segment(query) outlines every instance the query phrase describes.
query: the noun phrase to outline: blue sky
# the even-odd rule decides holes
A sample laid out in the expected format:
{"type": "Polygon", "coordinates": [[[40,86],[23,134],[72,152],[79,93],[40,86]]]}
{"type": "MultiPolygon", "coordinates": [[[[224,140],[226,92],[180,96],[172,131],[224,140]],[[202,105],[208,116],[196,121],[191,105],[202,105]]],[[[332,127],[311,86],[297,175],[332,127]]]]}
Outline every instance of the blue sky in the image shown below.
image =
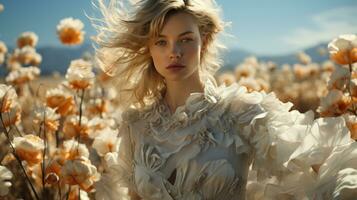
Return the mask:
{"type": "MultiPolygon", "coordinates": [[[[357,0],[351,0],[239,0],[216,0],[223,10],[222,14],[225,20],[232,22],[231,26],[226,31],[233,37],[224,37],[224,41],[229,48],[240,48],[261,55],[276,55],[294,52],[319,43],[328,41],[340,34],[347,33],[357,33],[357,0]]],[[[56,31],[56,26],[61,19],[68,17],[72,17],[80,19],[84,22],[87,42],[90,36],[95,34],[95,31],[84,14],[85,12],[92,16],[96,14],[96,10],[92,6],[90,0],[0,0],[0,4],[4,4],[4,11],[0,13],[0,39],[10,46],[14,46],[17,36],[26,31],[34,31],[39,37],[39,42],[38,46],[61,46],[57,38],[56,31]]]]}

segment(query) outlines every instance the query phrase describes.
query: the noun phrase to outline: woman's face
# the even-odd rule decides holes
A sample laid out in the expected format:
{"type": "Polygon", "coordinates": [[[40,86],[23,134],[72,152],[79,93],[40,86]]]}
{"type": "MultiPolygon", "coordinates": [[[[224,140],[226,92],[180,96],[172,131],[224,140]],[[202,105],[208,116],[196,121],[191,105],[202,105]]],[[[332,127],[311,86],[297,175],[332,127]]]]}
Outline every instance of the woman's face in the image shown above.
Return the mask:
{"type": "Polygon", "coordinates": [[[192,76],[196,76],[195,78],[199,78],[198,67],[200,63],[200,55],[202,43],[200,32],[194,17],[189,14],[183,12],[179,12],[172,15],[167,18],[162,30],[157,38],[153,38],[150,40],[149,49],[155,68],[160,75],[164,77],[166,81],[181,81],[189,78],[193,78],[192,76]]]}

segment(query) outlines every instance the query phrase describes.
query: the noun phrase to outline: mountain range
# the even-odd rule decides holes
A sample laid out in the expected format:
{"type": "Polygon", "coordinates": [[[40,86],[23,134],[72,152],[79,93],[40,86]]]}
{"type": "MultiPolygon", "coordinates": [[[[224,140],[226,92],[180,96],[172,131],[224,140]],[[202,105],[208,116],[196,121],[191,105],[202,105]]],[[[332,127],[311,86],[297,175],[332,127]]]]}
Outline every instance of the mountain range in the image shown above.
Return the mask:
{"type": "MultiPolygon", "coordinates": [[[[77,59],[89,54],[93,54],[94,52],[92,45],[88,43],[85,43],[81,45],[76,47],[41,47],[37,48],[37,52],[42,55],[42,62],[40,66],[42,75],[49,75],[55,72],[60,72],[61,74],[65,74],[71,60],[77,59]]],[[[223,56],[224,64],[221,71],[234,69],[235,66],[243,61],[247,57],[252,56],[256,56],[259,61],[271,61],[275,63],[279,66],[285,64],[289,64],[291,65],[298,62],[297,58],[295,53],[287,54],[286,55],[272,56],[256,55],[252,52],[250,52],[240,49],[230,49],[223,52],[223,56]]],[[[328,59],[328,55],[321,56],[318,49],[324,48],[326,49],[327,45],[326,43],[322,43],[302,50],[311,57],[313,62],[320,63],[328,59]]],[[[9,52],[13,52],[13,48],[9,48],[9,52]]]]}

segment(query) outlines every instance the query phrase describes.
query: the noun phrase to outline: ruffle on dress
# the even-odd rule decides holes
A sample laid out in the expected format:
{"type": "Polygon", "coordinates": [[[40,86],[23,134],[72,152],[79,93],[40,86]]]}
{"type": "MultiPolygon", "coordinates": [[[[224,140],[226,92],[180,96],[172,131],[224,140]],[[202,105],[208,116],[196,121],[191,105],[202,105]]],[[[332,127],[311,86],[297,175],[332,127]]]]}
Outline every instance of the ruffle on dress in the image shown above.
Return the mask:
{"type": "MultiPolygon", "coordinates": [[[[241,135],[249,141],[255,152],[252,169],[256,174],[256,181],[265,184],[263,187],[255,187],[263,191],[264,199],[288,199],[292,197],[299,199],[353,199],[357,197],[357,178],[356,174],[357,166],[357,143],[352,140],[343,117],[329,118],[320,118],[315,120],[312,111],[305,113],[300,113],[297,111],[290,111],[292,103],[283,103],[277,99],[274,93],[267,94],[254,92],[249,94],[242,88],[234,84],[230,87],[232,91],[241,91],[233,95],[237,99],[231,101],[231,112],[236,114],[236,120],[237,134],[241,135]],[[312,166],[320,166],[317,173],[312,170],[312,166]]],[[[258,191],[246,191],[248,193],[258,191]]]]}
{"type": "MultiPolygon", "coordinates": [[[[255,174],[255,179],[249,180],[247,187],[248,199],[288,199],[293,197],[297,199],[348,199],[357,193],[357,144],[352,140],[343,118],[327,118],[314,120],[314,112],[301,113],[297,111],[290,111],[292,103],[283,103],[272,93],[268,94],[256,92],[248,93],[246,88],[236,85],[215,87],[212,83],[206,82],[204,93],[192,93],[183,105],[177,108],[175,112],[171,113],[164,101],[160,100],[140,111],[131,109],[123,113],[123,120],[128,124],[134,124],[138,122],[146,122],[141,134],[150,134],[157,143],[166,145],[141,146],[139,152],[137,163],[132,163],[133,157],[123,156],[124,160],[120,161],[121,170],[125,170],[124,185],[130,185],[153,199],[199,199],[203,197],[194,192],[183,193],[177,185],[171,185],[159,169],[167,162],[168,158],[189,145],[195,140],[201,140],[202,144],[215,145],[219,144],[228,148],[233,144],[237,154],[246,153],[253,156],[253,162],[250,174],[255,174]],[[206,127],[213,127],[219,129],[221,134],[216,134],[206,127]],[[310,166],[320,166],[318,173],[314,172],[310,166]],[[249,195],[255,193],[260,195],[249,195]]],[[[206,146],[202,145],[187,152],[186,160],[195,157],[206,146]]],[[[119,151],[128,152],[130,148],[126,147],[119,151]]]]}

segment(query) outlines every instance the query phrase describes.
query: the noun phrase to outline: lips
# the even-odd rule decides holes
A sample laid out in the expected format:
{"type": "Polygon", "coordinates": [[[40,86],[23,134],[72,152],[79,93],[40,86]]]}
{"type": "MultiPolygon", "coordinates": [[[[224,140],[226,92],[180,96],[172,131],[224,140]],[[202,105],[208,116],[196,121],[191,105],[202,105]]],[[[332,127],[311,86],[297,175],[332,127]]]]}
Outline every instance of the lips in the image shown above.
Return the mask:
{"type": "Polygon", "coordinates": [[[179,64],[170,64],[170,65],[165,68],[168,69],[174,69],[183,68],[186,66],[179,64]]]}

